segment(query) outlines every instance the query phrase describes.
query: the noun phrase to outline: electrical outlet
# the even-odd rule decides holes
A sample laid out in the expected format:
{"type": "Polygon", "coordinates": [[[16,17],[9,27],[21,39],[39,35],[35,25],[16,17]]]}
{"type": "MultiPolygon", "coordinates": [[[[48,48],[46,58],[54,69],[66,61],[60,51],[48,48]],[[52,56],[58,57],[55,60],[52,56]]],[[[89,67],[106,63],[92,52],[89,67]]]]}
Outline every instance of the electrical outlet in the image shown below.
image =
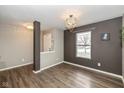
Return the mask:
{"type": "Polygon", "coordinates": [[[102,63],[97,63],[97,67],[98,65],[100,68],[101,64],[102,63]]]}
{"type": "Polygon", "coordinates": [[[22,62],[26,61],[24,60],[26,59],[22,58],[22,62]]]}

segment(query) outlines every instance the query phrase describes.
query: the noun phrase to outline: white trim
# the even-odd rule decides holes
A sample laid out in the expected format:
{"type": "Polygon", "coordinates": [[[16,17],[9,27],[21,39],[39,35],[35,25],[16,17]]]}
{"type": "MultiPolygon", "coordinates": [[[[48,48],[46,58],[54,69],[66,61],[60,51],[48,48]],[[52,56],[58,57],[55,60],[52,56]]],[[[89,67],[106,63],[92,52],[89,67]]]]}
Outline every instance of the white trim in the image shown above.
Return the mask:
{"type": "Polygon", "coordinates": [[[60,64],[64,62],[62,61],[63,62],[56,63],[49,66],[44,67],[37,71],[33,71],[33,73],[38,73],[42,71],[52,67],[60,64]]]}
{"type": "Polygon", "coordinates": [[[107,75],[112,76],[119,78],[123,80],[122,78],[124,78],[120,75],[119,75],[108,72],[96,69],[84,66],[77,64],[65,61],[64,62],[64,63],[75,66],[80,67],[85,69],[90,70],[97,72],[103,73],[107,75]]]}
{"type": "Polygon", "coordinates": [[[26,63],[24,64],[18,65],[11,67],[0,69],[0,71],[10,70],[11,69],[20,67],[28,65],[33,64],[31,61],[30,63],[26,63]]]}
{"type": "Polygon", "coordinates": [[[52,67],[60,64],[64,62],[62,61],[63,62],[56,63],[49,66],[48,66],[41,68],[42,72],[44,70],[52,67]]]}
{"type": "Polygon", "coordinates": [[[40,54],[46,54],[51,53],[55,53],[55,51],[47,51],[45,52],[40,52],[40,54]]]}
{"type": "Polygon", "coordinates": [[[122,77],[122,80],[124,86],[124,77],[122,77]]]}
{"type": "Polygon", "coordinates": [[[32,72],[36,74],[42,71],[41,69],[37,71],[32,70],[34,71],[32,72]]]}

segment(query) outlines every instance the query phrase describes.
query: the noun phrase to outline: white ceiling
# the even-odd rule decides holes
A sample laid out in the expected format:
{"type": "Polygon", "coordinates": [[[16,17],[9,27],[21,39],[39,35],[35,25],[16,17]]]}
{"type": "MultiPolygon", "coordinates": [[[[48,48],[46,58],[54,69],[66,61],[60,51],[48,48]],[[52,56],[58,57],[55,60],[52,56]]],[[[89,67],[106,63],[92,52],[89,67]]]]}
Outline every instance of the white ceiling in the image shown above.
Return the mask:
{"type": "Polygon", "coordinates": [[[5,24],[10,24],[19,25],[30,24],[35,20],[40,21],[41,23],[41,28],[42,30],[52,28],[56,28],[64,30],[65,29],[64,20],[61,18],[63,14],[67,9],[72,10],[77,10],[81,12],[81,15],[79,19],[80,19],[78,25],[79,26],[88,24],[104,20],[116,17],[122,16],[124,12],[124,6],[101,6],[103,5],[95,6],[86,6],[84,5],[80,6],[68,5],[64,6],[60,5],[50,6],[44,5],[40,6],[36,6],[32,5],[33,6],[0,6],[0,23],[5,24]]]}

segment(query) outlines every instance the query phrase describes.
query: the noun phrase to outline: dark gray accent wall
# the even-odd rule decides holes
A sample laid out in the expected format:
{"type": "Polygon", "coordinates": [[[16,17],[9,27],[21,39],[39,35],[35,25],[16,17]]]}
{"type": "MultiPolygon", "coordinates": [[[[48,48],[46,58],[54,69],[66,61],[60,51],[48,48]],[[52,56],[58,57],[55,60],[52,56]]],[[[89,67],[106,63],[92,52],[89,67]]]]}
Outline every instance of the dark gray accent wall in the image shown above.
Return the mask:
{"type": "Polygon", "coordinates": [[[36,21],[34,21],[33,24],[34,29],[33,32],[34,33],[33,35],[34,37],[33,38],[34,42],[33,40],[34,44],[33,43],[34,47],[33,51],[34,49],[34,51],[33,55],[34,53],[33,58],[34,56],[33,61],[34,63],[33,68],[34,66],[34,71],[36,71],[40,70],[40,22],[36,21]]]}
{"type": "Polygon", "coordinates": [[[89,67],[101,70],[113,73],[120,75],[122,74],[122,54],[121,41],[120,36],[121,38],[121,33],[120,31],[122,27],[122,17],[117,17],[119,18],[116,18],[100,22],[87,25],[79,27],[74,30],[76,31],[72,33],[66,30],[65,32],[64,30],[64,60],[70,62],[77,64],[78,64],[89,67]],[[91,45],[92,43],[91,50],[91,60],[83,58],[77,58],[76,55],[76,46],[75,48],[76,37],[75,37],[77,32],[81,32],[89,30],[87,29],[91,30],[91,28],[95,28],[96,29],[92,29],[92,35],[91,45]],[[110,40],[108,41],[101,41],[101,33],[104,33],[102,32],[106,32],[110,33],[110,40]],[[99,62],[101,63],[101,67],[98,67],[97,64],[99,62]]]}

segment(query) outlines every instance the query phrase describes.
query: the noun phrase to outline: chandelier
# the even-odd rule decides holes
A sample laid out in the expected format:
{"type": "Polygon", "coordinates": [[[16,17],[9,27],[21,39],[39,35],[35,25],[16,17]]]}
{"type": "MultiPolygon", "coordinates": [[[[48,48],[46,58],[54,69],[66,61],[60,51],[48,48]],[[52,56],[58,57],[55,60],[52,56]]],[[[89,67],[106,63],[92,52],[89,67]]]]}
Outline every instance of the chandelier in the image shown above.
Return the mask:
{"type": "Polygon", "coordinates": [[[77,24],[77,18],[73,15],[72,14],[68,16],[65,20],[65,24],[68,30],[71,32],[73,31],[77,24]]]}

